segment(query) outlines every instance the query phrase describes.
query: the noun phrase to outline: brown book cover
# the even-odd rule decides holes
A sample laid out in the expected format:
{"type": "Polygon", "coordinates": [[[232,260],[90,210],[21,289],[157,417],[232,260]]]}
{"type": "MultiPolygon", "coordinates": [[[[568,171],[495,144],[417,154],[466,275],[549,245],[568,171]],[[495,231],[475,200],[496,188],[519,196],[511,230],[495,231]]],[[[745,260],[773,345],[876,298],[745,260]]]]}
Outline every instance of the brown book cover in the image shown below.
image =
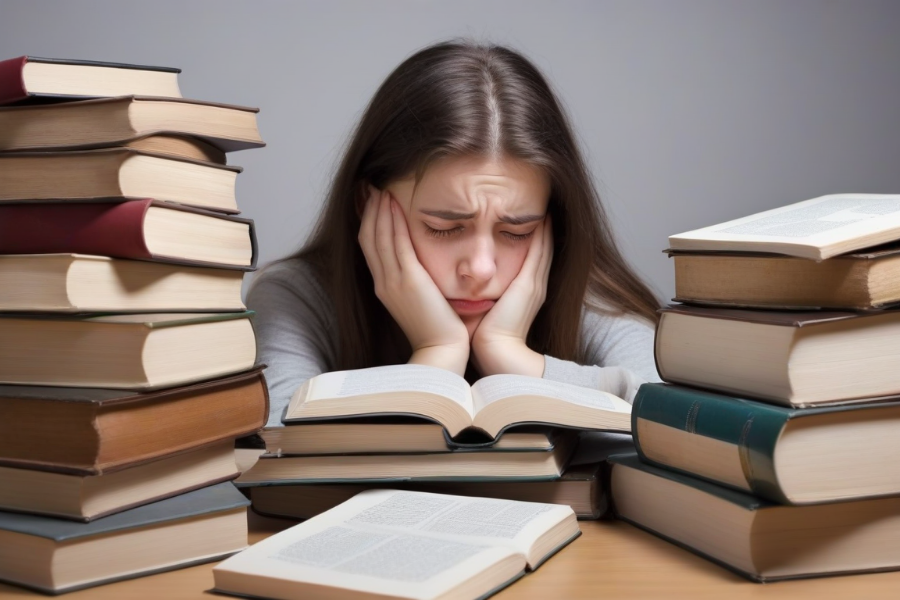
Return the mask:
{"type": "Polygon", "coordinates": [[[257,258],[257,243],[253,221],[210,211],[147,199],[140,199],[116,203],[85,202],[0,204],[0,254],[86,254],[140,260],[251,271],[255,269],[257,258]],[[155,254],[148,248],[144,224],[150,206],[157,206],[247,225],[252,252],[249,266],[184,259],[180,257],[155,254]]]}
{"type": "Polygon", "coordinates": [[[97,475],[208,445],[224,439],[240,437],[255,432],[262,427],[268,415],[268,393],[262,365],[252,370],[226,377],[183,386],[143,393],[105,389],[0,385],[0,465],[76,474],[97,475]]]}

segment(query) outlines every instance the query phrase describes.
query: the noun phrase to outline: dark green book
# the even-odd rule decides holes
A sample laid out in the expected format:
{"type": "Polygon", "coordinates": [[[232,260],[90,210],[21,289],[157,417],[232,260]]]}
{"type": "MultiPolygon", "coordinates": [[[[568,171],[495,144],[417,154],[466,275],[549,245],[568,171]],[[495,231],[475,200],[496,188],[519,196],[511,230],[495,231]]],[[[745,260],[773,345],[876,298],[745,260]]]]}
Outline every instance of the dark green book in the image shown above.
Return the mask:
{"type": "Polygon", "coordinates": [[[900,494],[900,437],[896,431],[900,418],[900,398],[805,409],[795,409],[680,386],[663,384],[643,384],[634,399],[632,424],[637,450],[643,460],[751,493],[778,503],[799,504],[830,502],[900,494]]]}
{"type": "Polygon", "coordinates": [[[0,580],[47,593],[56,594],[204,562],[210,562],[244,549],[247,545],[246,507],[250,502],[230,483],[222,483],[85,523],[27,514],[0,512],[0,580]]]}
{"type": "Polygon", "coordinates": [[[758,582],[900,569],[900,496],[805,506],[785,506],[642,462],[636,454],[610,456],[611,470],[610,487],[613,506],[617,517],[758,582]]]}

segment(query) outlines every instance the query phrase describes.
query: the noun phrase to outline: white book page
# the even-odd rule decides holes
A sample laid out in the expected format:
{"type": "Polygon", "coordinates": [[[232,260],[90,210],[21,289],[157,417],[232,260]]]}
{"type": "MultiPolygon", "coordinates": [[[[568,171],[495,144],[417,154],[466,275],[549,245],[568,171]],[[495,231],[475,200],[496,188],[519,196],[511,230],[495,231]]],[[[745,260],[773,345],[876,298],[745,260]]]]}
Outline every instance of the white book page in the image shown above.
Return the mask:
{"type": "Polygon", "coordinates": [[[513,396],[533,396],[551,398],[573,404],[601,410],[616,412],[631,412],[628,403],[612,394],[579,386],[532,377],[517,375],[493,375],[479,380],[472,387],[473,402],[475,413],[494,402],[513,396]]]}
{"type": "Polygon", "coordinates": [[[669,237],[672,248],[683,247],[678,241],[696,239],[725,240],[760,239],[775,242],[800,243],[812,245],[823,245],[837,240],[852,239],[858,236],[900,227],[900,195],[852,194],[835,194],[812,199],[669,237]]]}
{"type": "Polygon", "coordinates": [[[305,402],[312,403],[330,398],[342,398],[360,395],[418,392],[437,395],[447,398],[460,405],[471,415],[472,411],[471,390],[464,378],[448,370],[422,365],[394,365],[327,373],[316,376],[312,382],[312,392],[305,402]]]}

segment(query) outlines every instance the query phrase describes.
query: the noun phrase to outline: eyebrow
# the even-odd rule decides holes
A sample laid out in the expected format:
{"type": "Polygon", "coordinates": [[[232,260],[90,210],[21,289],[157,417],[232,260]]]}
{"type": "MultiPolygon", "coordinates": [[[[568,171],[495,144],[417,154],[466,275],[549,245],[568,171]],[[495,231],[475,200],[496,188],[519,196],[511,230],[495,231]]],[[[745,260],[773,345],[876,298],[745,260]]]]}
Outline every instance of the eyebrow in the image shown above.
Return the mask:
{"type": "MultiPolygon", "coordinates": [[[[426,215],[446,220],[464,220],[473,219],[477,213],[465,213],[453,211],[439,210],[431,210],[421,209],[420,212],[426,215]]],[[[519,225],[538,221],[543,219],[545,215],[531,214],[530,215],[510,216],[503,216],[499,218],[501,222],[514,225],[519,225]]]]}

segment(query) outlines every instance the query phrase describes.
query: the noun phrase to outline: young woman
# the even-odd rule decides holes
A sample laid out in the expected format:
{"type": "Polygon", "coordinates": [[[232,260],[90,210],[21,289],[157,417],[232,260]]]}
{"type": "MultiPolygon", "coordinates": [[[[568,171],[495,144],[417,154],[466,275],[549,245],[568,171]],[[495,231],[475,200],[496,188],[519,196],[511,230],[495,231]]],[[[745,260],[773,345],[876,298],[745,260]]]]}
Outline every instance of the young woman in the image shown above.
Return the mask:
{"type": "Polygon", "coordinates": [[[431,46],[406,59],[381,85],[352,134],[314,233],[298,253],[267,268],[256,278],[247,303],[257,314],[255,324],[261,361],[266,362],[271,406],[269,426],[277,426],[290,396],[306,379],[323,372],[411,362],[443,367],[472,379],[496,373],[518,373],[602,389],[630,400],[642,381],[657,380],[652,349],[657,300],[621,257],[566,117],[544,78],[526,58],[508,48],[455,42],[431,46]]]}

